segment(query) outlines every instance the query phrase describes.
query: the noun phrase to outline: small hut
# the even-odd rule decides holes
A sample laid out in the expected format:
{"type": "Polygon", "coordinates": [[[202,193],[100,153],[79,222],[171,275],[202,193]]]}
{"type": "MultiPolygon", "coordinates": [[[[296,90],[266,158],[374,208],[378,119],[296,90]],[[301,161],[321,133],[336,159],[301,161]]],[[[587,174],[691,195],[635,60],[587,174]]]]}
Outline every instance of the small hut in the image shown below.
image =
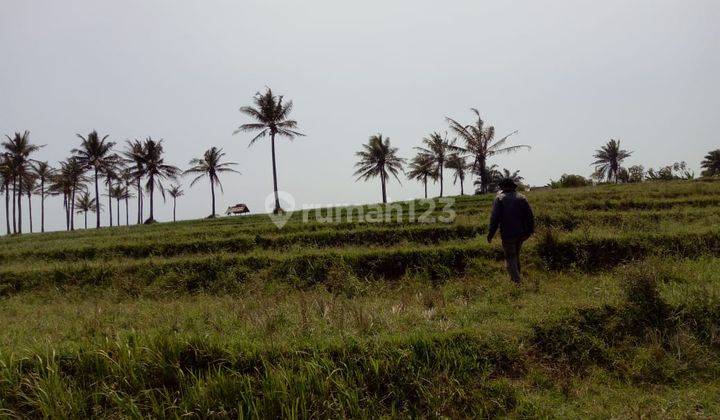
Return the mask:
{"type": "Polygon", "coordinates": [[[230,207],[226,210],[226,215],[236,215],[240,214],[249,213],[250,212],[249,208],[244,204],[240,203],[230,207]]]}

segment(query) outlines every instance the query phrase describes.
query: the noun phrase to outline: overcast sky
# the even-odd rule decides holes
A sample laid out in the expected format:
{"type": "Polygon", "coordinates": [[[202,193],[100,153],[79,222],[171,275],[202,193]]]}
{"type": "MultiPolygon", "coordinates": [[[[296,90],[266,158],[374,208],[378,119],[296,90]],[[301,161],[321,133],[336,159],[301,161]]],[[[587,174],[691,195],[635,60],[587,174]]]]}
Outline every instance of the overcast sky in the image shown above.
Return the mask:
{"type": "MultiPolygon", "coordinates": [[[[90,0],[0,0],[0,134],[29,130],[33,142],[46,145],[36,157],[55,164],[79,144],[75,135],[96,129],[117,142],[149,136],[164,138],[168,161],[182,167],[212,145],[223,148],[242,174],[223,177],[225,193],[218,197],[218,212],[237,201],[247,203],[253,211],[263,212],[265,198],[272,190],[269,141],[248,148],[249,134],[231,135],[237,126],[248,121],[237,109],[250,103],[253,94],[267,86],[295,102],[294,117],[307,137],[278,144],[279,188],[293,194],[299,203],[317,204],[379,202],[379,182],[355,182],[353,176],[354,153],[369,136],[380,131],[409,159],[424,135],[447,129],[446,116],[470,123],[474,106],[500,134],[520,130],[512,141],[532,145],[531,151],[493,159],[501,168],[518,169],[530,185],[543,185],[565,172],[590,175],[593,150],[613,137],[635,153],[627,163],[657,166],[684,160],[696,171],[706,151],[720,147],[720,0],[581,1],[377,0],[352,1],[330,0],[281,1],[263,0],[223,1],[137,0],[117,2],[90,0]]],[[[199,218],[210,213],[208,182],[189,188],[185,179],[187,196],[180,199],[178,217],[199,218]]],[[[421,196],[422,185],[405,180],[389,185],[389,195],[394,201],[421,196]]],[[[60,199],[53,198],[48,205],[48,227],[63,228],[60,199]]],[[[158,200],[157,217],[163,221],[171,217],[171,204],[158,200]]],[[[459,190],[447,179],[446,191],[459,190]]]]}

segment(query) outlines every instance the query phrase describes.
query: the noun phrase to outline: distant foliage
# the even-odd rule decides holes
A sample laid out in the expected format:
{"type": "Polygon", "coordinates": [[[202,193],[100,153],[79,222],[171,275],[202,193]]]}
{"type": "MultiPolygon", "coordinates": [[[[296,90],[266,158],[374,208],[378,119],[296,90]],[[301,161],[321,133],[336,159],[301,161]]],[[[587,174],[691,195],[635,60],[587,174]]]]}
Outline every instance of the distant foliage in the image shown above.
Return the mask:
{"type": "Polygon", "coordinates": [[[621,148],[619,140],[612,139],[594,153],[594,157],[596,160],[591,164],[595,166],[595,171],[594,176],[600,181],[606,178],[608,182],[618,182],[618,174],[622,168],[622,162],[627,158],[631,156],[632,152],[621,148]]]}
{"type": "Polygon", "coordinates": [[[645,181],[645,171],[643,166],[639,165],[635,165],[628,168],[623,167],[618,171],[617,178],[617,182],[622,183],[639,183],[645,181]]]}
{"type": "Polygon", "coordinates": [[[491,180],[488,176],[489,169],[487,163],[488,159],[494,156],[514,152],[523,149],[530,149],[529,145],[523,145],[507,146],[508,138],[517,133],[517,130],[499,139],[495,139],[495,128],[492,126],[486,126],[477,109],[471,108],[477,119],[471,124],[464,124],[448,117],[446,119],[450,125],[450,130],[465,144],[462,146],[455,146],[456,150],[472,159],[472,163],[473,173],[479,177],[479,189],[480,193],[488,192],[488,188],[491,180]]]}
{"type": "Polygon", "coordinates": [[[427,185],[428,179],[433,180],[437,180],[437,174],[433,157],[423,153],[418,153],[410,162],[408,166],[408,170],[405,175],[411,180],[422,181],[424,188],[424,197],[428,198],[427,189],[427,185]]]}
{"type": "MultiPolygon", "coordinates": [[[[519,174],[519,170],[512,171],[508,169],[504,168],[500,171],[496,165],[491,165],[487,170],[486,179],[489,180],[486,187],[488,192],[494,193],[500,190],[499,183],[504,179],[512,179],[518,186],[518,191],[525,191],[529,189],[523,182],[524,178],[519,174]]],[[[474,183],[477,188],[476,194],[481,194],[481,189],[482,187],[481,180],[477,179],[474,183]]]]}
{"type": "Polygon", "coordinates": [[[646,175],[647,179],[665,181],[686,179],[687,180],[695,178],[695,174],[687,169],[687,164],[684,162],[677,162],[655,170],[649,167],[646,175]]]}
{"type": "Polygon", "coordinates": [[[703,176],[709,177],[716,176],[720,176],[720,149],[719,149],[708,152],[701,164],[701,166],[704,170],[702,173],[703,176]]]}
{"type": "Polygon", "coordinates": [[[398,149],[392,146],[389,138],[385,137],[380,133],[370,137],[367,144],[364,144],[361,151],[356,152],[356,155],[359,159],[355,166],[357,169],[353,175],[358,176],[357,180],[362,180],[366,181],[375,177],[379,177],[381,181],[382,195],[382,202],[386,204],[387,200],[386,185],[391,174],[399,183],[398,173],[402,172],[405,160],[397,155],[398,149]]]}
{"type": "Polygon", "coordinates": [[[572,174],[563,174],[559,180],[550,182],[549,186],[554,189],[561,188],[572,188],[589,186],[593,185],[592,181],[580,175],[572,174]]]}

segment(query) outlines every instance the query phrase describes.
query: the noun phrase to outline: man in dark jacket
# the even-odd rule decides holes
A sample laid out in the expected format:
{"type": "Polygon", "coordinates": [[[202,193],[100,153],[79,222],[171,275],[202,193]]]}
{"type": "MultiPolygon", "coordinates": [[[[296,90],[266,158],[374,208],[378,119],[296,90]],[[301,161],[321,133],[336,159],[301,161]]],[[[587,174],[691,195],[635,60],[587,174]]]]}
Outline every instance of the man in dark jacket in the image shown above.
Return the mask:
{"type": "Polygon", "coordinates": [[[527,200],[523,195],[516,192],[517,184],[511,179],[506,178],[500,181],[499,186],[501,190],[497,195],[494,201],[492,210],[487,238],[488,243],[491,242],[498,228],[500,229],[502,244],[506,260],[507,270],[512,281],[519,284],[521,280],[520,263],[520,252],[522,243],[534,233],[534,217],[530,206],[527,200]]]}

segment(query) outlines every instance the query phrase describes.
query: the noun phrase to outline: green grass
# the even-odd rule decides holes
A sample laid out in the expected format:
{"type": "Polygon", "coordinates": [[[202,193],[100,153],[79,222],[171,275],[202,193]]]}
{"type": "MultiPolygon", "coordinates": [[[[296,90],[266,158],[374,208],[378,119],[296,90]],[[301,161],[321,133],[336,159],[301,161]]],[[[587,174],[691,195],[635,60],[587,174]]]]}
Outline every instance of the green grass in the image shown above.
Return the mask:
{"type": "Polygon", "coordinates": [[[526,281],[519,289],[507,280],[498,243],[487,245],[484,240],[491,196],[458,197],[454,223],[412,223],[406,219],[374,224],[351,222],[303,223],[301,214],[294,214],[285,228],[279,231],[265,215],[0,238],[0,416],[19,417],[380,417],[720,417],[720,232],[720,182],[673,182],[532,192],[527,194],[536,211],[539,232],[526,244],[523,260],[526,281]]]}

